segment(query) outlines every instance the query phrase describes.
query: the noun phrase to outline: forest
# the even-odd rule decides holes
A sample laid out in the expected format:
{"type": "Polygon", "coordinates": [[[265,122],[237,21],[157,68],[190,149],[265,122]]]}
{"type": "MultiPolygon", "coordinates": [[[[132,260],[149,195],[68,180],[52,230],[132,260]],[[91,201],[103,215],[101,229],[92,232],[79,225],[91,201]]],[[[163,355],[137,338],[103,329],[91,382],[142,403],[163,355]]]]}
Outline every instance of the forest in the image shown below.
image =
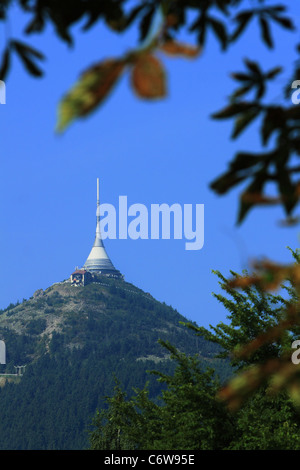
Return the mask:
{"type": "Polygon", "coordinates": [[[1,365],[0,373],[15,373],[14,366],[26,364],[26,371],[17,383],[8,381],[0,390],[0,449],[25,450],[30,449],[51,450],[84,449],[89,448],[89,433],[96,410],[107,408],[105,398],[113,393],[116,381],[120,383],[130,398],[134,393],[134,388],[143,388],[147,381],[149,397],[155,401],[164,386],[150,370],[171,374],[175,368],[170,353],[158,341],[170,341],[181,351],[201,358],[202,371],[213,364],[222,382],[230,375],[231,369],[228,360],[215,358],[218,346],[195,334],[182,324],[189,321],[171,307],[156,300],[139,289],[123,281],[107,279],[105,285],[91,284],[77,289],[66,283],[51,287],[40,297],[35,297],[4,310],[0,317],[0,334],[5,340],[7,351],[7,365],[1,365]]]}

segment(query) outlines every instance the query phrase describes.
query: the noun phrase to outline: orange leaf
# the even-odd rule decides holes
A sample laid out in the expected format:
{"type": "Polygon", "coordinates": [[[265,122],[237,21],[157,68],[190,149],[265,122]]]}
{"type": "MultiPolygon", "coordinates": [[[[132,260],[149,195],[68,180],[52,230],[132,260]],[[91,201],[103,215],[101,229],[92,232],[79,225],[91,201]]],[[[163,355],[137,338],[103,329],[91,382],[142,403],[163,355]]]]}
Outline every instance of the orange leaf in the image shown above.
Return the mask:
{"type": "Polygon", "coordinates": [[[177,16],[174,14],[168,14],[166,18],[166,26],[169,27],[177,26],[179,22],[178,16],[177,16]]]}
{"type": "Polygon", "coordinates": [[[161,50],[167,54],[171,56],[182,56],[190,58],[193,58],[198,56],[200,52],[200,48],[185,44],[176,42],[177,41],[169,40],[160,46],[161,50]]]}
{"type": "Polygon", "coordinates": [[[263,194],[259,193],[246,192],[242,194],[241,199],[242,201],[246,203],[257,204],[267,204],[265,205],[279,204],[281,201],[281,199],[277,197],[272,197],[264,196],[263,194]]]}
{"type": "Polygon", "coordinates": [[[161,63],[157,58],[150,54],[145,54],[137,58],[133,67],[131,79],[133,87],[138,96],[142,98],[151,99],[160,98],[166,96],[166,81],[165,72],[161,63]]]}

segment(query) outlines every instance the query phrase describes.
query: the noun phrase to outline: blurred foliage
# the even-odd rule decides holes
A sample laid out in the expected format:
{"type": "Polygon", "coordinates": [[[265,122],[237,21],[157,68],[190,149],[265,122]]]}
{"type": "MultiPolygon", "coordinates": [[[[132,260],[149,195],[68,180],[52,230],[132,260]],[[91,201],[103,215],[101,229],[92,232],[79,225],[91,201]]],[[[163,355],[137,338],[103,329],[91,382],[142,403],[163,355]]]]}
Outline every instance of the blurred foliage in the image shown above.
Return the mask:
{"type": "Polygon", "coordinates": [[[230,357],[232,365],[237,368],[237,373],[218,393],[219,398],[228,404],[229,408],[233,410],[240,408],[244,401],[265,386],[268,394],[275,395],[283,391],[288,393],[295,407],[299,412],[300,402],[300,365],[292,360],[294,342],[299,340],[300,334],[299,310],[300,288],[300,254],[296,251],[291,251],[296,262],[290,266],[280,266],[267,262],[262,262],[251,276],[247,272],[242,275],[232,272],[232,279],[228,280],[219,273],[221,287],[231,296],[232,300],[220,295],[215,295],[231,313],[228,317],[230,321],[229,325],[222,323],[215,327],[211,326],[212,331],[192,326],[190,326],[207,339],[220,345],[223,349],[222,357],[230,357]],[[269,292],[280,287],[286,295],[274,294],[269,292]]]}
{"type": "MultiPolygon", "coordinates": [[[[256,22],[262,44],[272,50],[275,46],[274,31],[276,27],[295,33],[297,29],[292,18],[288,15],[286,2],[274,4],[268,0],[257,0],[251,3],[250,9],[247,0],[150,0],[146,1],[112,0],[66,0],[62,2],[55,0],[0,0],[0,20],[10,22],[17,7],[21,10],[26,20],[24,35],[42,34],[50,23],[59,38],[72,47],[75,42],[72,32],[73,25],[82,22],[82,33],[101,24],[116,34],[121,34],[134,26],[139,32],[138,45],[117,58],[97,59],[93,66],[87,66],[75,85],[62,99],[58,111],[57,131],[62,132],[76,119],[84,117],[99,108],[112,91],[123,73],[129,73],[131,86],[137,97],[148,100],[164,98],[168,93],[166,69],[158,52],[175,57],[197,58],[206,45],[211,32],[219,43],[222,50],[227,52],[248,30],[249,25],[256,22]],[[187,32],[193,44],[182,44],[179,38],[182,31],[187,32]]],[[[292,224],[299,221],[292,214],[298,202],[299,182],[296,178],[300,170],[300,166],[291,165],[292,157],[300,155],[300,107],[291,104],[291,85],[298,75],[299,59],[295,63],[293,76],[281,92],[285,105],[269,104],[264,102],[269,82],[274,80],[282,70],[281,64],[265,72],[256,60],[245,59],[246,71],[233,73],[231,77],[239,82],[239,87],[229,98],[230,104],[222,111],[212,114],[215,119],[235,119],[232,138],[237,138],[255,119],[260,119],[260,133],[263,148],[273,144],[273,148],[259,153],[238,152],[231,162],[227,171],[212,182],[211,187],[218,194],[224,194],[241,182],[249,181],[241,196],[238,223],[243,221],[250,209],[258,205],[281,204],[287,217],[285,223],[292,224]],[[271,197],[263,192],[268,182],[276,183],[278,196],[271,197]],[[253,99],[245,100],[245,95],[254,92],[253,99]]],[[[44,75],[39,63],[44,59],[43,53],[34,49],[29,45],[15,38],[7,37],[0,69],[0,79],[5,79],[10,67],[12,54],[17,54],[27,71],[35,77],[44,75]]],[[[299,54],[298,46],[295,54],[299,54]]]]}

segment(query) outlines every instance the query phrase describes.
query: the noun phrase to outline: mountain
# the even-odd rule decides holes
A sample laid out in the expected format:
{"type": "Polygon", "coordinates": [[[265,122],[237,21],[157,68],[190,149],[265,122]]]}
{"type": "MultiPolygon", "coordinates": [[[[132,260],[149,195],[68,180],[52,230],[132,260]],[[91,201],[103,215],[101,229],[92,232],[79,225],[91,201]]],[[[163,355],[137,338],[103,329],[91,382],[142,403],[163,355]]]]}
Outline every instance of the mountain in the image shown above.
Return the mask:
{"type": "Polygon", "coordinates": [[[88,447],[88,429],[96,410],[103,406],[104,397],[111,394],[117,378],[129,395],[133,387],[143,387],[148,380],[151,397],[155,397],[159,392],[161,386],[148,370],[173,371],[174,365],[165,349],[158,343],[158,339],[167,340],[180,350],[190,354],[198,354],[204,366],[210,365],[218,370],[222,380],[229,372],[229,367],[221,361],[215,360],[216,346],[195,335],[190,329],[179,323],[189,321],[171,307],[154,299],[151,295],[120,279],[103,278],[102,283],[92,283],[85,286],[73,286],[67,281],[55,284],[44,291],[40,289],[29,299],[0,311],[0,339],[5,340],[7,353],[7,365],[0,365],[0,373],[16,373],[15,366],[26,365],[25,372],[22,376],[0,376],[0,449],[83,449],[88,447]]]}

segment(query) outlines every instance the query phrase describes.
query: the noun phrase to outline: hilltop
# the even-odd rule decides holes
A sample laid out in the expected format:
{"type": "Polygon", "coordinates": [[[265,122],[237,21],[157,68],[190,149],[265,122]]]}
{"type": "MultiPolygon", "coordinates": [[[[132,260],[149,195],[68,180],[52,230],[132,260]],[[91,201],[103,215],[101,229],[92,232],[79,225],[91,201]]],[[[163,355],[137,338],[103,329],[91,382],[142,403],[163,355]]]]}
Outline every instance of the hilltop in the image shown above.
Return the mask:
{"type": "Polygon", "coordinates": [[[14,373],[14,365],[26,365],[26,371],[20,380],[4,384],[0,389],[0,449],[81,449],[87,446],[87,428],[97,408],[103,407],[103,397],[111,394],[117,378],[129,394],[133,387],[143,387],[147,379],[152,397],[158,393],[160,385],[147,370],[171,371],[173,366],[165,349],[158,343],[158,339],[167,340],[179,349],[189,354],[197,354],[203,360],[203,368],[207,365],[214,366],[224,377],[230,369],[221,362],[215,360],[216,346],[199,337],[179,322],[189,321],[171,307],[154,299],[151,295],[120,279],[104,278],[102,283],[94,283],[84,286],[73,286],[68,282],[57,283],[45,290],[39,290],[28,300],[16,305],[11,305],[0,314],[0,339],[5,340],[7,351],[7,366],[0,366],[0,372],[14,373]]]}

